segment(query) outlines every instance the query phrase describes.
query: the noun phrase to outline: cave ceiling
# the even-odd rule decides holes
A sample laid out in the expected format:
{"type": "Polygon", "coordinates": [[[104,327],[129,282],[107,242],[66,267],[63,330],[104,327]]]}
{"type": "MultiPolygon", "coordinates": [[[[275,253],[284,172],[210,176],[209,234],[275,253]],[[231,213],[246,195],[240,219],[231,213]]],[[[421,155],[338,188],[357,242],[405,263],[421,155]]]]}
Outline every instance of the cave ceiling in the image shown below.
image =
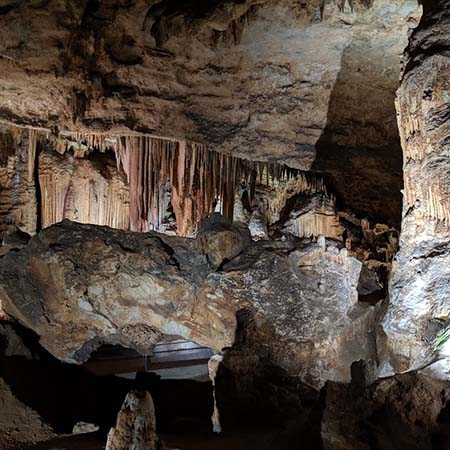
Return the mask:
{"type": "Polygon", "coordinates": [[[122,134],[141,133],[198,142],[216,150],[254,160],[278,161],[300,169],[320,172],[326,175],[344,206],[363,216],[398,225],[401,211],[402,159],[394,103],[400,70],[400,60],[407,41],[408,29],[416,25],[419,15],[416,0],[302,1],[291,0],[195,1],[94,0],[10,1],[0,2],[0,120],[53,130],[122,134]]]}

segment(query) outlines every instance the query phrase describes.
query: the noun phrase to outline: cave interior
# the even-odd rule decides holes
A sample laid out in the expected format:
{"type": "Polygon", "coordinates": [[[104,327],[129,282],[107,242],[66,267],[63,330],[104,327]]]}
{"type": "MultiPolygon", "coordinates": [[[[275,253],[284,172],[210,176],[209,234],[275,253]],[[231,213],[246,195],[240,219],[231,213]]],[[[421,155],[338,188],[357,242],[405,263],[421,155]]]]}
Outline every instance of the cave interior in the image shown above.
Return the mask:
{"type": "Polygon", "coordinates": [[[450,450],[450,0],[0,0],[0,359],[0,450],[450,450]]]}

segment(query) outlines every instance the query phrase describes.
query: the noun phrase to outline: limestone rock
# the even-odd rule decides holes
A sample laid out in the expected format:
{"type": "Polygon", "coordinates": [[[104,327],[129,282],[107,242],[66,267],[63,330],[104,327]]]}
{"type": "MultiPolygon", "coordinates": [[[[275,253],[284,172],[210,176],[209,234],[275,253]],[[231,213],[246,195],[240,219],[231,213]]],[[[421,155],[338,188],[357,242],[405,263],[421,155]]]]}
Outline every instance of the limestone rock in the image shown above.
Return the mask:
{"type": "Polygon", "coordinates": [[[77,422],[74,426],[72,432],[72,434],[83,434],[95,432],[99,430],[99,426],[91,423],[83,422],[77,422]]]}
{"type": "Polygon", "coordinates": [[[123,229],[129,229],[129,205],[130,201],[129,188],[122,174],[118,171],[114,157],[108,154],[94,155],[90,158],[77,158],[72,152],[66,152],[62,155],[52,151],[42,151],[39,156],[39,167],[40,209],[41,227],[45,228],[64,219],[68,219],[83,223],[91,223],[123,229]]]}
{"type": "Polygon", "coordinates": [[[203,221],[200,227],[197,237],[198,246],[201,252],[205,254],[212,268],[217,269],[225,262],[234,258],[240,254],[243,250],[251,241],[250,233],[247,229],[239,227],[230,223],[219,214],[215,213],[203,221]]]}
{"type": "Polygon", "coordinates": [[[118,414],[116,426],[110,430],[106,445],[106,450],[159,450],[161,447],[156,431],[155,411],[152,398],[147,391],[131,391],[126,397],[121,409],[118,414]]]}
{"type": "Polygon", "coordinates": [[[290,211],[285,213],[288,215],[283,224],[282,230],[287,233],[300,237],[316,237],[321,235],[325,237],[341,241],[344,230],[336,213],[334,202],[322,195],[316,195],[307,197],[298,197],[295,202],[290,211]]]}
{"type": "Polygon", "coordinates": [[[254,317],[264,358],[293,376],[314,387],[319,387],[327,380],[349,381],[352,361],[373,359],[375,350],[373,333],[375,308],[367,304],[358,303],[358,283],[362,265],[354,258],[332,246],[326,251],[316,244],[305,245],[296,241],[282,242],[258,241],[246,247],[240,254],[224,264],[219,271],[212,270],[195,240],[161,235],[154,233],[134,233],[95,226],[76,224],[67,221],[41,231],[24,249],[5,255],[0,261],[0,296],[6,311],[39,335],[41,344],[61,360],[83,362],[92,350],[102,343],[123,343],[142,350],[143,332],[147,335],[147,352],[160,334],[178,335],[218,351],[233,344],[236,328],[236,314],[242,310],[249,310],[254,317]]]}
{"type": "Polygon", "coordinates": [[[398,91],[397,105],[404,157],[404,175],[405,181],[402,229],[400,240],[400,249],[393,264],[389,288],[390,302],[379,335],[380,346],[385,349],[383,356],[384,374],[423,368],[438,358],[447,361],[434,371],[435,377],[448,378],[447,369],[449,354],[436,348],[435,342],[440,331],[445,329],[450,318],[450,252],[448,241],[450,234],[448,158],[450,127],[447,117],[449,108],[447,93],[450,88],[450,80],[448,76],[448,18],[450,14],[450,3],[446,1],[425,2],[424,14],[419,26],[411,36],[405,56],[401,86],[398,91]]]}
{"type": "Polygon", "coordinates": [[[373,385],[367,388],[362,387],[356,390],[354,384],[346,385],[330,382],[326,384],[323,394],[325,406],[321,424],[321,433],[324,450],[366,450],[375,448],[386,449],[396,448],[400,449],[413,448],[417,450],[447,449],[449,438],[447,424],[445,418],[449,393],[448,383],[439,383],[429,378],[412,374],[403,374],[391,378],[379,380],[373,385]]]}
{"type": "Polygon", "coordinates": [[[0,237],[6,232],[11,224],[15,225],[23,232],[31,234],[36,232],[37,207],[34,177],[35,154],[36,142],[33,131],[14,129],[8,131],[1,129],[0,134],[0,237]]]}

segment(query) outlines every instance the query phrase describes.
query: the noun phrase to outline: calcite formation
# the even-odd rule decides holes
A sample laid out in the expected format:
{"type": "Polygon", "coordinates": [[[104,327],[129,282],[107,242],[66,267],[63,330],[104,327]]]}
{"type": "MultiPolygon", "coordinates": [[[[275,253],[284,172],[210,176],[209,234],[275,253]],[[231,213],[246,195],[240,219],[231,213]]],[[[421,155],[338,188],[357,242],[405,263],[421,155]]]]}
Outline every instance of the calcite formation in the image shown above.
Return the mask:
{"type": "Polygon", "coordinates": [[[447,329],[450,314],[450,274],[449,270],[450,254],[448,245],[449,229],[448,155],[450,130],[447,118],[449,113],[448,93],[450,88],[447,32],[450,13],[450,3],[445,1],[426,3],[422,21],[411,37],[405,56],[401,86],[398,92],[399,125],[404,153],[404,175],[405,181],[404,202],[400,250],[394,262],[390,282],[390,303],[382,323],[379,341],[384,343],[386,351],[384,357],[385,373],[398,372],[423,368],[438,359],[445,359],[437,364],[436,370],[431,369],[436,377],[448,379],[448,355],[443,347],[435,344],[440,331],[447,329]]]}
{"type": "Polygon", "coordinates": [[[358,260],[347,255],[347,250],[313,243],[262,241],[243,247],[239,255],[220,253],[222,247],[198,245],[197,241],[153,233],[133,233],[64,221],[37,234],[24,249],[5,255],[0,262],[2,304],[7,312],[39,335],[41,344],[57,357],[65,361],[81,362],[87,359],[90,352],[102,343],[121,343],[149,353],[160,334],[178,335],[219,351],[233,344],[236,330],[236,313],[248,309],[254,316],[268,358],[292,376],[318,388],[327,379],[346,381],[350,379],[350,365],[355,360],[363,359],[371,363],[376,358],[373,337],[374,306],[358,302],[358,286],[362,265],[358,260]],[[217,271],[217,259],[208,251],[224,258],[217,271]]]}
{"type": "Polygon", "coordinates": [[[106,446],[106,450],[157,450],[165,448],[160,445],[159,439],[156,433],[156,428],[155,411],[153,401],[149,393],[145,391],[131,391],[125,399],[121,409],[118,414],[116,426],[111,429],[108,435],[106,446]]]}
{"type": "Polygon", "coordinates": [[[4,232],[11,223],[18,226],[24,231],[30,233],[35,232],[37,224],[37,203],[34,176],[36,140],[33,131],[14,129],[0,131],[0,233],[4,232]]]}
{"type": "Polygon", "coordinates": [[[6,231],[7,223],[31,234],[41,229],[65,219],[135,231],[156,230],[186,236],[194,236],[201,221],[215,210],[221,211],[226,218],[250,223],[253,214],[261,214],[270,226],[281,220],[286,221],[295,196],[319,196],[327,208],[315,207],[297,211],[293,226],[288,231],[299,237],[323,235],[341,240],[342,230],[337,219],[335,200],[322,178],[281,164],[247,160],[218,153],[198,144],[143,136],[126,136],[68,133],[56,135],[17,127],[4,127],[5,139],[0,142],[0,152],[9,165],[4,171],[0,180],[0,188],[3,194],[3,216],[1,233],[6,231]],[[13,151],[17,155],[13,160],[9,156],[13,151]]]}

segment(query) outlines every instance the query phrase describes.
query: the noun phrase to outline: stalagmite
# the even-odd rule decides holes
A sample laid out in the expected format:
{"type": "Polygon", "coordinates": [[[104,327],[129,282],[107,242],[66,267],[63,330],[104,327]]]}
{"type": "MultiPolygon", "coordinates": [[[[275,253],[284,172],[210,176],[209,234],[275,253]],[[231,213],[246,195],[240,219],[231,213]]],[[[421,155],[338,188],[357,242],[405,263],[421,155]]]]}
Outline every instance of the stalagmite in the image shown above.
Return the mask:
{"type": "Polygon", "coordinates": [[[121,409],[118,414],[116,426],[109,431],[106,446],[106,450],[156,450],[160,447],[158,437],[156,433],[155,412],[153,401],[149,393],[145,391],[130,391],[126,397],[121,409]]]}
{"type": "Polygon", "coordinates": [[[223,355],[219,354],[215,354],[209,359],[208,364],[208,368],[209,376],[212,382],[213,387],[214,407],[213,413],[211,417],[212,422],[213,426],[213,431],[216,433],[221,433],[222,430],[220,422],[220,416],[217,404],[216,397],[215,382],[217,374],[220,364],[223,360],[223,355]]]}

